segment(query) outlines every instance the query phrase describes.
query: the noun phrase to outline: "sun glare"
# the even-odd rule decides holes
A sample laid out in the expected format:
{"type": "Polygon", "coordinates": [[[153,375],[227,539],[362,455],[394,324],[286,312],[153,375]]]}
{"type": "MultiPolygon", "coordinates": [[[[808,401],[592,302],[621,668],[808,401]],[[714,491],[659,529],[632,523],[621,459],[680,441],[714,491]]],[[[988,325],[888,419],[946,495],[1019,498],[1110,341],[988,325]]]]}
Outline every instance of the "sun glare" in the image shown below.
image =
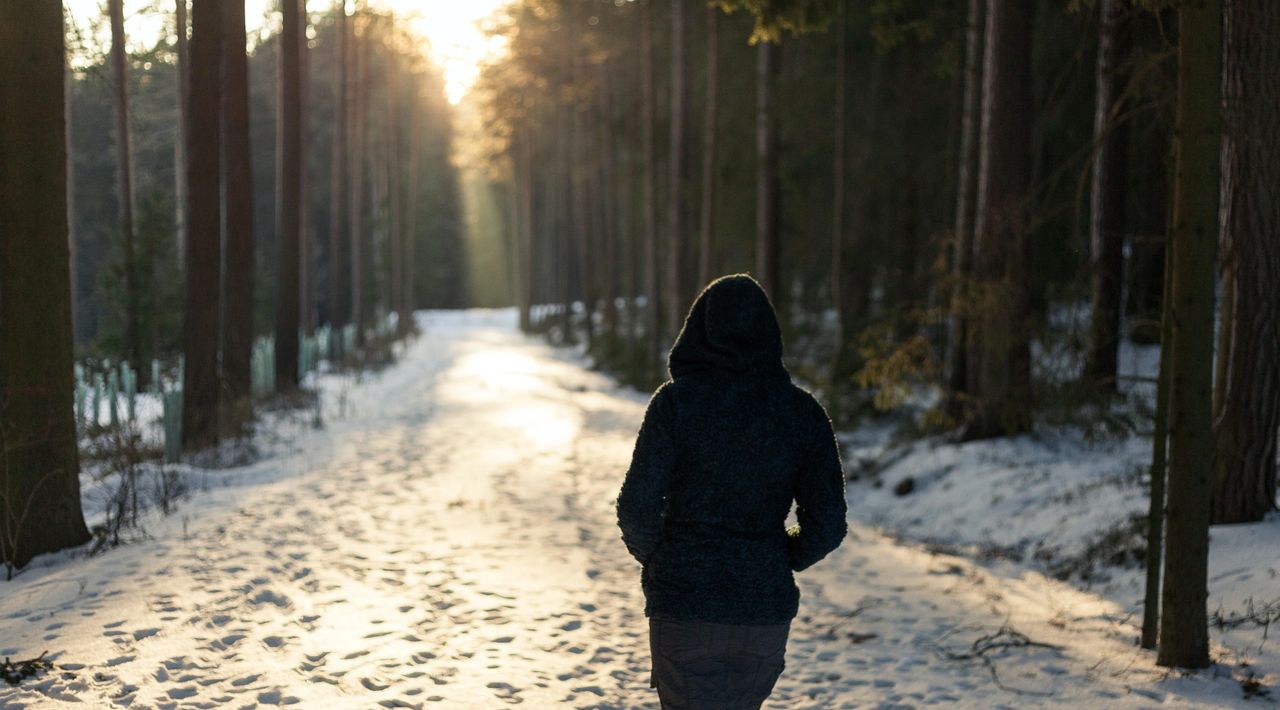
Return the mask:
{"type": "Polygon", "coordinates": [[[511,0],[432,0],[425,2],[418,0],[389,0],[387,4],[396,13],[406,18],[414,31],[427,39],[432,57],[441,67],[444,73],[446,95],[450,103],[457,105],[478,79],[481,63],[501,50],[501,41],[486,35],[481,26],[481,22],[511,0]]]}
{"type": "MultiPolygon", "coordinates": [[[[412,32],[425,40],[425,50],[444,72],[446,98],[456,106],[476,82],[483,62],[501,50],[501,41],[487,36],[481,26],[483,20],[512,0],[373,0],[370,5],[390,10],[407,22],[412,32]]],[[[125,0],[124,8],[129,47],[140,49],[150,45],[161,32],[172,32],[172,15],[158,11],[150,0],[125,0]]],[[[105,30],[105,22],[94,23],[93,19],[105,14],[101,0],[66,0],[74,27],[80,32],[92,27],[99,29],[92,36],[83,38],[85,42],[104,47],[110,42],[105,30]]],[[[272,10],[278,5],[276,0],[245,0],[248,28],[251,33],[275,19],[272,10]]],[[[333,5],[329,0],[310,0],[305,6],[314,15],[328,11],[333,5]]]]}

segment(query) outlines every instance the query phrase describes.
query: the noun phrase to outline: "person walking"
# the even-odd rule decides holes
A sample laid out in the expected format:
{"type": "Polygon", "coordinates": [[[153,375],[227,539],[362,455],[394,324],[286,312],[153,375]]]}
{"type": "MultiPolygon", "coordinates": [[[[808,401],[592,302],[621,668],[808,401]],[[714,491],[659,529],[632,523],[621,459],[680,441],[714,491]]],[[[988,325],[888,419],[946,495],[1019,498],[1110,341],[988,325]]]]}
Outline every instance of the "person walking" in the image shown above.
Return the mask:
{"type": "Polygon", "coordinates": [[[668,357],[669,378],[651,397],[617,501],[618,522],[625,547],[640,563],[652,658],[651,687],[656,687],[663,710],[756,709],[767,699],[783,669],[789,627],[798,610],[799,592],[792,574],[810,567],[840,545],[847,533],[843,470],[831,423],[823,407],[806,391],[793,384],[782,362],[782,338],[776,315],[763,289],[752,277],[740,273],[713,280],[696,298],[668,357]],[[787,529],[786,521],[794,501],[798,523],[787,529]]]}

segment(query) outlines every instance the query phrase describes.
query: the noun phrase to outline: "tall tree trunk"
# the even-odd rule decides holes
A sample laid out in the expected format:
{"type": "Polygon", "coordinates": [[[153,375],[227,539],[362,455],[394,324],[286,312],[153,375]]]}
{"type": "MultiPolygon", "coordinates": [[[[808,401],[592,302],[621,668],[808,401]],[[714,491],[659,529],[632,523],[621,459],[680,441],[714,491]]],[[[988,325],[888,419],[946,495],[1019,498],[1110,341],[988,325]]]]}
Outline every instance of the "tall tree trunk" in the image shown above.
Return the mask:
{"type": "Polygon", "coordinates": [[[1166,546],[1161,633],[1157,662],[1165,666],[1201,668],[1209,665],[1206,600],[1211,484],[1214,450],[1211,416],[1215,263],[1221,139],[1221,0],[1207,0],[1179,6],[1178,99],[1175,135],[1176,163],[1173,229],[1173,323],[1171,348],[1170,435],[1166,546]]]}
{"type": "Polygon", "coordinates": [[[961,111],[961,127],[952,267],[953,284],[948,327],[947,410],[951,416],[962,419],[970,390],[967,357],[971,347],[969,323],[972,309],[972,297],[970,285],[974,239],[974,227],[977,197],[978,157],[980,138],[986,0],[969,0],[963,97],[961,111]]]}
{"type": "MultiPolygon", "coordinates": [[[[576,339],[573,329],[573,307],[576,293],[574,279],[577,256],[576,243],[577,226],[575,222],[573,175],[571,124],[568,114],[572,107],[566,106],[563,100],[558,100],[554,106],[555,118],[555,166],[556,200],[559,219],[558,227],[556,231],[559,255],[556,262],[560,270],[556,277],[561,289],[562,318],[561,323],[561,344],[573,343],[576,339]]],[[[563,92],[563,86],[559,86],[557,94],[563,92]]]]}
{"type": "Polygon", "coordinates": [[[534,223],[534,174],[533,162],[534,158],[532,129],[526,125],[522,129],[521,138],[519,142],[519,155],[516,163],[519,167],[520,212],[522,220],[514,237],[519,245],[519,253],[521,260],[517,266],[522,275],[519,294],[520,322],[522,330],[529,330],[532,325],[530,309],[533,301],[533,283],[536,277],[532,252],[534,223]]]}
{"type": "Polygon", "coordinates": [[[524,217],[523,180],[523,125],[515,128],[509,145],[507,155],[510,161],[511,169],[508,194],[508,218],[506,228],[509,280],[511,287],[512,302],[517,311],[519,327],[522,332],[527,332],[528,324],[527,307],[525,297],[525,286],[528,277],[523,268],[524,261],[522,235],[524,217]]]}
{"type": "Polygon", "coordinates": [[[299,325],[300,321],[299,289],[301,196],[300,189],[302,169],[301,84],[302,0],[281,0],[282,22],[280,49],[278,132],[278,176],[279,196],[277,218],[277,231],[279,243],[279,260],[277,266],[277,280],[275,339],[275,379],[277,391],[290,391],[298,386],[299,325]]]}
{"type": "Polygon", "coordinates": [[[604,266],[602,270],[603,320],[607,335],[607,355],[616,365],[618,352],[618,336],[619,314],[617,300],[620,295],[620,251],[615,154],[617,150],[613,128],[613,112],[612,68],[606,60],[596,63],[597,101],[594,107],[595,118],[591,123],[595,128],[594,135],[596,139],[594,154],[598,178],[596,183],[598,195],[595,201],[597,205],[598,232],[604,266]]]}
{"type": "MultiPolygon", "coordinates": [[[[713,277],[713,242],[717,177],[718,79],[718,34],[718,18],[721,11],[717,7],[709,5],[706,9],[706,103],[704,120],[701,209],[699,229],[700,233],[698,255],[698,288],[705,286],[713,277]]],[[[844,2],[840,2],[841,14],[844,10],[844,2]]]]}
{"type": "MultiPolygon", "coordinates": [[[[299,192],[299,327],[302,333],[310,333],[315,330],[317,323],[314,276],[314,256],[316,247],[312,220],[309,181],[309,156],[303,153],[300,158],[298,194],[299,192]]],[[[308,14],[303,0],[299,8],[298,36],[299,72],[298,127],[302,142],[310,139],[310,51],[307,36],[308,14]]]]}
{"type": "Polygon", "coordinates": [[[571,50],[571,73],[575,97],[568,108],[571,114],[568,126],[572,133],[565,137],[570,141],[567,167],[569,171],[570,205],[577,256],[577,277],[584,308],[583,329],[588,349],[595,346],[593,316],[597,304],[595,283],[598,276],[592,247],[593,234],[588,201],[589,180],[588,157],[590,153],[586,144],[588,131],[585,120],[585,106],[581,97],[586,79],[583,64],[584,47],[580,29],[581,19],[577,12],[571,12],[568,23],[572,33],[568,46],[571,50]]]}
{"type": "Polygon", "coordinates": [[[81,345],[81,330],[79,326],[80,296],[77,246],[78,238],[75,214],[76,198],[72,130],[72,88],[74,77],[69,65],[71,55],[67,54],[64,59],[64,113],[66,127],[64,133],[64,150],[66,169],[66,215],[68,231],[70,305],[72,329],[73,349],[81,345]]]}
{"type": "Polygon", "coordinates": [[[11,569],[25,565],[35,555],[81,544],[89,539],[81,508],[73,398],[74,386],[66,186],[64,35],[61,2],[27,3],[8,2],[0,6],[0,126],[0,226],[0,346],[0,562],[11,569]]]}
{"type": "Polygon", "coordinates": [[[1231,347],[1218,355],[1228,362],[1220,409],[1214,424],[1216,442],[1212,520],[1216,523],[1256,522],[1276,506],[1277,484],[1276,455],[1280,413],[1280,248],[1275,241],[1280,229],[1280,86],[1274,78],[1280,75],[1280,5],[1268,0],[1227,0],[1224,21],[1224,144],[1222,174],[1223,203],[1222,234],[1235,266],[1231,347]]]}
{"type": "Polygon", "coordinates": [[[186,175],[187,165],[186,151],[187,145],[188,108],[190,99],[189,84],[189,70],[190,64],[188,42],[188,0],[176,0],[175,23],[176,39],[175,76],[177,91],[177,136],[174,142],[175,186],[175,226],[177,267],[183,269],[188,230],[187,207],[188,200],[186,175]]]}
{"type": "Polygon", "coordinates": [[[780,250],[777,207],[778,197],[776,116],[772,105],[772,84],[776,71],[778,46],[768,41],[760,41],[757,47],[756,104],[756,150],[757,154],[755,227],[756,235],[756,276],[776,306],[780,306],[785,300],[780,279],[780,250]]]}
{"type": "Polygon", "coordinates": [[[134,199],[130,119],[128,92],[129,78],[123,21],[122,0],[108,0],[111,32],[110,62],[112,67],[117,155],[117,177],[118,233],[123,251],[124,321],[124,357],[136,366],[140,366],[143,359],[141,325],[141,301],[134,227],[134,199]]]}
{"type": "MultiPolygon", "coordinates": [[[[846,325],[842,305],[842,274],[844,269],[845,235],[845,193],[847,138],[846,97],[847,73],[847,42],[848,28],[846,0],[837,0],[835,83],[834,95],[835,127],[833,145],[833,180],[831,250],[829,278],[830,298],[835,317],[835,341],[839,352],[846,337],[846,325]]],[[[832,363],[832,386],[837,381],[837,357],[832,363]]]]}
{"type": "Polygon", "coordinates": [[[407,318],[403,319],[401,326],[402,334],[414,326],[411,319],[417,305],[416,250],[418,239],[417,226],[419,190],[419,165],[422,148],[423,118],[424,111],[416,87],[411,100],[410,141],[408,161],[408,198],[405,203],[406,210],[405,223],[403,286],[404,292],[404,304],[407,311],[407,318]]]}
{"type": "MultiPolygon", "coordinates": [[[[1150,477],[1147,540],[1146,572],[1143,617],[1140,644],[1143,648],[1153,649],[1157,646],[1160,612],[1161,569],[1163,557],[1164,515],[1166,496],[1168,427],[1169,419],[1169,397],[1172,354],[1167,348],[1161,348],[1158,370],[1156,408],[1154,416],[1152,458],[1149,473],[1150,477]]],[[[1162,300],[1161,339],[1165,344],[1171,342],[1172,320],[1171,275],[1166,273],[1162,300]]],[[[1172,250],[1165,249],[1165,268],[1167,273],[1172,267],[1172,250]]]]}
{"type": "Polygon", "coordinates": [[[1091,241],[1091,317],[1083,376],[1086,383],[1106,391],[1115,391],[1121,319],[1124,255],[1125,214],[1128,168],[1127,154],[1128,124],[1122,117],[1121,93],[1127,83],[1129,56],[1131,52],[1130,10],[1126,0],[1100,0],[1100,24],[1095,77],[1095,107],[1094,136],[1096,152],[1092,168],[1092,193],[1090,227],[1091,241]]]}
{"type": "Polygon", "coordinates": [[[644,282],[647,315],[645,328],[648,351],[645,359],[647,372],[655,374],[661,360],[661,309],[659,289],[660,264],[657,233],[655,119],[655,108],[652,0],[646,0],[640,29],[641,79],[641,116],[643,163],[642,191],[644,282]]]}
{"type": "Polygon", "coordinates": [[[990,0],[987,14],[981,137],[973,271],[978,309],[974,351],[968,356],[975,409],[964,434],[966,439],[984,438],[1026,431],[1030,428],[1030,383],[1028,261],[1028,228],[1031,139],[1028,116],[1032,115],[1030,70],[1033,5],[1022,0],[990,0]]]}
{"type": "MultiPolygon", "coordinates": [[[[838,385],[847,383],[862,366],[862,360],[855,343],[856,333],[861,323],[865,323],[870,314],[874,267],[870,260],[859,258],[849,265],[848,278],[841,278],[840,294],[842,301],[840,308],[842,325],[835,354],[832,381],[838,385]]],[[[863,134],[853,159],[852,172],[859,175],[870,174],[874,146],[881,140],[880,129],[884,112],[880,98],[884,77],[885,55],[877,54],[871,65],[868,85],[859,94],[866,97],[857,115],[861,120],[863,134]]],[[[875,197],[866,190],[853,193],[854,199],[851,209],[846,253],[855,253],[868,245],[875,197]]],[[[832,398],[832,417],[844,417],[844,404],[840,398],[832,398]]]]}
{"type": "Polygon", "coordinates": [[[666,266],[666,311],[665,326],[668,339],[680,330],[688,303],[685,274],[688,239],[685,231],[684,208],[686,168],[685,149],[686,145],[685,126],[687,111],[685,0],[672,0],[670,8],[671,18],[671,60],[670,111],[668,157],[666,266]]]}
{"type": "Polygon", "coordinates": [[[400,319],[407,319],[408,313],[403,297],[402,224],[401,219],[403,151],[400,121],[400,97],[399,60],[394,51],[387,55],[387,96],[388,148],[387,152],[388,166],[388,200],[389,256],[391,277],[389,286],[390,310],[395,311],[400,319]]]}
{"type": "Polygon", "coordinates": [[[251,357],[254,334],[253,320],[255,239],[253,228],[253,198],[249,128],[249,95],[244,0],[224,0],[222,5],[224,22],[222,40],[222,119],[224,242],[223,305],[221,372],[227,408],[233,422],[242,422],[248,419],[251,381],[251,357]]]}
{"type": "Polygon", "coordinates": [[[365,314],[365,290],[364,279],[365,263],[364,206],[365,174],[364,167],[366,137],[365,133],[367,94],[367,55],[369,39],[366,35],[368,25],[362,21],[363,13],[358,8],[352,19],[349,52],[353,65],[350,105],[351,109],[349,135],[349,200],[350,320],[355,326],[356,345],[363,345],[366,325],[365,314]]]}
{"type": "Polygon", "coordinates": [[[221,247],[220,188],[220,56],[222,19],[220,3],[215,0],[196,0],[191,11],[191,53],[187,180],[188,184],[188,243],[186,253],[186,288],[183,326],[184,368],[182,431],[183,448],[190,451],[208,447],[217,441],[219,319],[221,247]]]}
{"type": "Polygon", "coordinates": [[[348,83],[349,63],[349,32],[344,0],[337,0],[335,7],[336,65],[335,74],[335,114],[333,120],[334,135],[330,176],[328,268],[329,277],[328,290],[329,323],[335,327],[343,327],[349,320],[349,289],[347,282],[350,271],[347,255],[348,241],[345,237],[346,222],[344,208],[349,202],[347,133],[350,122],[350,99],[348,83]]]}
{"type": "Polygon", "coordinates": [[[369,313],[380,315],[390,302],[387,279],[384,270],[385,243],[389,236],[388,228],[389,139],[385,111],[375,111],[370,107],[371,130],[367,136],[370,175],[368,252],[369,266],[365,274],[371,278],[369,286],[375,293],[370,294],[369,313]]]}

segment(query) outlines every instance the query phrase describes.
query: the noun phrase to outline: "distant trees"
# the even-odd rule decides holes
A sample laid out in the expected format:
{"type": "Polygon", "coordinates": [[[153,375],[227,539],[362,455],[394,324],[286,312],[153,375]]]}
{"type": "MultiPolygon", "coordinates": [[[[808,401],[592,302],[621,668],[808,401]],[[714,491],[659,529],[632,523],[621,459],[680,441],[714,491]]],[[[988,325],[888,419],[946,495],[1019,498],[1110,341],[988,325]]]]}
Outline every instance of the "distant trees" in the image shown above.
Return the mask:
{"type": "MultiPolygon", "coordinates": [[[[185,1],[171,5],[173,30],[156,36],[154,46],[96,54],[90,40],[74,54],[75,64],[67,76],[68,111],[75,115],[75,130],[68,133],[69,174],[78,197],[68,208],[69,223],[77,226],[75,264],[81,356],[128,361],[137,372],[149,374],[151,357],[160,357],[163,372],[177,372],[178,354],[185,355],[184,378],[208,370],[213,389],[195,388],[189,413],[207,416],[210,428],[197,448],[235,431],[249,414],[250,346],[274,330],[281,293],[280,229],[273,218],[283,205],[272,172],[281,162],[273,156],[281,141],[273,126],[283,104],[276,93],[262,88],[278,77],[280,34],[267,34],[247,48],[242,1],[214,2],[220,26],[213,67],[203,78],[217,82],[215,99],[193,96],[185,1]],[[187,232],[204,197],[187,197],[194,141],[186,132],[193,123],[209,120],[213,109],[217,134],[217,239],[197,261],[192,303],[187,303],[187,232]],[[122,59],[130,113],[125,130],[118,125],[121,82],[113,78],[122,59]],[[120,229],[121,195],[133,193],[132,230],[120,229]],[[121,162],[112,146],[122,134],[133,158],[121,162]],[[210,309],[203,326],[191,323],[187,308],[210,309]],[[192,348],[212,350],[190,354],[182,332],[200,332],[192,348]],[[132,190],[116,190],[127,165],[132,190]],[[200,115],[186,109],[198,98],[204,104],[200,115]]],[[[441,75],[405,37],[407,29],[393,16],[360,7],[357,20],[318,12],[311,41],[318,50],[309,68],[317,77],[309,115],[301,114],[295,136],[310,148],[298,162],[298,322],[289,332],[323,323],[341,326],[349,322],[353,275],[350,234],[354,222],[366,237],[361,265],[366,322],[391,310],[401,311],[406,330],[415,306],[458,304],[467,296],[455,169],[450,162],[451,110],[444,96],[441,75]],[[346,53],[343,30],[358,22],[369,43],[364,128],[376,152],[362,151],[360,189],[351,189],[353,158],[348,142],[357,107],[343,77],[354,76],[356,53],[346,53]],[[391,157],[382,130],[393,123],[399,146],[391,157]],[[353,223],[350,208],[358,192],[361,208],[353,223]],[[395,56],[398,78],[391,80],[391,56],[395,56]],[[315,321],[302,318],[302,309],[310,308],[315,321]],[[400,228],[389,230],[393,212],[400,228]]],[[[76,17],[68,37],[91,37],[94,22],[106,30],[112,23],[109,11],[101,19],[76,17]]],[[[122,37],[132,19],[120,13],[114,24],[122,37]]],[[[296,353],[274,359],[281,367],[297,361],[296,353]]],[[[299,32],[306,32],[307,16],[299,10],[299,32]]]]}
{"type": "Polygon", "coordinates": [[[84,543],[90,538],[81,510],[77,443],[72,401],[74,389],[66,185],[64,42],[61,2],[0,4],[0,106],[0,218],[0,380],[0,561],[10,572],[39,554],[84,543]]]}
{"type": "MultiPolygon", "coordinates": [[[[313,289],[331,295],[347,287],[317,274],[343,274],[364,287],[346,294],[364,306],[340,314],[336,298],[326,299],[326,321],[337,326],[340,316],[400,314],[402,334],[412,329],[412,310],[419,305],[459,305],[464,292],[456,174],[451,162],[451,110],[444,97],[442,75],[417,54],[394,16],[359,7],[360,51],[346,53],[345,19],[318,25],[316,40],[341,46],[340,61],[320,62],[323,78],[357,76],[354,104],[341,95],[325,95],[321,117],[304,120],[302,88],[307,17],[300,1],[283,4],[283,35],[261,38],[254,53],[247,50],[243,0],[194,0],[188,49],[186,0],[174,4],[175,42],[162,32],[153,47],[127,51],[123,2],[109,0],[103,20],[112,41],[104,55],[87,43],[69,55],[65,38],[87,36],[75,27],[65,29],[61,3],[0,7],[0,120],[0,413],[0,562],[11,571],[36,555],[88,540],[80,504],[74,376],[73,300],[83,307],[83,344],[92,362],[129,361],[134,373],[181,372],[183,446],[188,452],[206,447],[247,421],[253,388],[251,349],[266,329],[255,305],[263,301],[277,309],[277,385],[288,390],[298,385],[299,334],[313,289]],[[333,148],[335,200],[308,200],[303,141],[333,148]],[[359,236],[347,250],[310,250],[323,242],[307,226],[317,223],[359,236]],[[279,187],[254,179],[254,167],[279,146],[279,187]],[[273,71],[280,68],[280,96],[255,91],[251,76],[273,71]],[[278,115],[278,137],[253,136],[253,116],[278,115]],[[365,149],[365,136],[382,130],[387,135],[376,154],[365,149]],[[353,208],[318,220],[309,212],[332,205],[353,208]],[[261,261],[257,235],[281,251],[261,261]],[[263,226],[262,214],[278,210],[281,224],[263,226]],[[355,152],[346,148],[349,135],[360,137],[355,152]],[[182,257],[177,275],[171,265],[174,251],[182,257]],[[66,130],[73,113],[76,131],[66,130]]],[[[96,423],[83,430],[96,437],[96,423]]]]}

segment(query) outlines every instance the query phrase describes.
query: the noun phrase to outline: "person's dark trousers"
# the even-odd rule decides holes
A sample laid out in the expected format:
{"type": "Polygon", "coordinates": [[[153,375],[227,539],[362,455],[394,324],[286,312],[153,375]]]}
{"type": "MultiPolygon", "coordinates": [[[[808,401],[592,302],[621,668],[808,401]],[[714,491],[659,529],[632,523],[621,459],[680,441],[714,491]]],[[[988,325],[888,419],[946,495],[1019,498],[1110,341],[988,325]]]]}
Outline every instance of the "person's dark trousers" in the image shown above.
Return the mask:
{"type": "Polygon", "coordinates": [[[757,710],[770,695],[783,669],[789,625],[737,625],[690,621],[650,619],[650,642],[652,658],[651,686],[657,688],[663,710],[757,710]]]}

